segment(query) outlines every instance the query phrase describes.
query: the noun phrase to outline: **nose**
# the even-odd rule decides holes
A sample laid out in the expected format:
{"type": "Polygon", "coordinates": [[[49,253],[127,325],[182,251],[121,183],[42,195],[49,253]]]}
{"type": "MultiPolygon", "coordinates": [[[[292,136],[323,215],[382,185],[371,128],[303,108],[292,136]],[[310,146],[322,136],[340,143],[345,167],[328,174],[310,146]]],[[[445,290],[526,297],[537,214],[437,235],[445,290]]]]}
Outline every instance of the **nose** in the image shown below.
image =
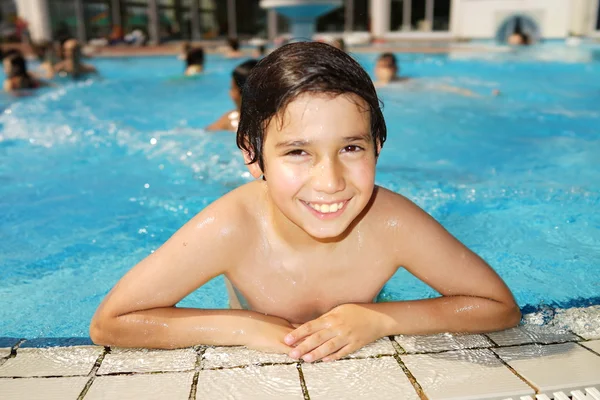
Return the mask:
{"type": "Polygon", "coordinates": [[[345,190],[344,168],[338,159],[326,159],[322,159],[318,164],[313,167],[313,187],[315,191],[331,194],[345,190]]]}

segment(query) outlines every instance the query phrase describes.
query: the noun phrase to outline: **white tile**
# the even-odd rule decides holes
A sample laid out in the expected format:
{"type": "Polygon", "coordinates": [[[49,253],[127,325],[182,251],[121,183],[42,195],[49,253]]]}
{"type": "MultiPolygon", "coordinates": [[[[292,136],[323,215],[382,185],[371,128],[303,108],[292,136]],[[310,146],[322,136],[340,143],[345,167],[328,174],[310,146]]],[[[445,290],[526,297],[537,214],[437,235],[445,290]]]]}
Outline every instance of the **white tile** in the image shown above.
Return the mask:
{"type": "Polygon", "coordinates": [[[242,347],[232,346],[226,347],[211,347],[207,348],[203,355],[202,368],[206,369],[223,367],[227,368],[239,366],[268,363],[292,363],[297,361],[284,354],[266,353],[242,347]]]}
{"type": "Polygon", "coordinates": [[[418,400],[419,396],[399,365],[393,357],[383,357],[354,360],[343,360],[325,363],[307,364],[302,364],[302,370],[309,395],[311,400],[328,399],[351,399],[355,400],[362,399],[368,400],[377,399],[389,399],[418,400]]]}
{"type": "Polygon", "coordinates": [[[165,400],[163,399],[176,400],[187,400],[190,394],[194,372],[188,372],[186,373],[166,373],[131,375],[103,376],[96,377],[85,397],[85,400],[103,400],[124,399],[165,400]]]}
{"type": "Polygon", "coordinates": [[[284,399],[297,400],[304,400],[298,371],[295,365],[254,366],[239,368],[215,370],[202,370],[199,374],[196,395],[196,399],[208,400],[235,399],[254,400],[284,399]]]}
{"type": "Polygon", "coordinates": [[[72,347],[30,348],[19,349],[15,358],[8,359],[0,368],[0,376],[7,377],[59,376],[82,375],[87,375],[92,369],[96,360],[104,350],[103,347],[95,346],[76,346],[72,347]]]}
{"type": "Polygon", "coordinates": [[[461,350],[435,354],[407,355],[399,356],[421,386],[426,396],[431,400],[448,400],[452,399],[471,400],[516,398],[530,394],[534,394],[534,390],[515,375],[488,349],[480,349],[476,350],[461,350]]]}
{"type": "Polygon", "coordinates": [[[112,348],[111,353],[106,355],[97,373],[99,375],[127,372],[136,372],[140,373],[153,372],[187,371],[195,369],[197,354],[195,350],[191,348],[171,350],[126,349],[120,348],[112,348]]]}
{"type": "Polygon", "coordinates": [[[352,358],[357,358],[374,357],[380,355],[392,355],[396,353],[395,349],[391,341],[387,338],[383,338],[369,344],[345,357],[343,359],[352,358]]]}
{"type": "Polygon", "coordinates": [[[485,334],[496,343],[501,346],[508,346],[535,343],[541,343],[545,344],[566,342],[579,340],[579,338],[566,330],[551,326],[524,325],[506,330],[485,334]]]}
{"type": "Polygon", "coordinates": [[[491,347],[492,343],[488,339],[481,335],[456,334],[444,333],[443,334],[414,336],[402,335],[395,336],[395,339],[407,353],[423,353],[463,349],[476,348],[484,348],[491,347]]]}
{"type": "Polygon", "coordinates": [[[0,378],[0,399],[5,400],[54,400],[77,399],[90,377],[65,377],[63,378],[30,378],[22,379],[0,378]]]}
{"type": "Polygon", "coordinates": [[[594,351],[599,354],[600,354],[600,340],[596,340],[594,341],[584,342],[580,342],[580,344],[594,351]]]}
{"type": "Polygon", "coordinates": [[[0,348],[0,358],[8,357],[9,356],[11,352],[11,348],[0,348]]]}
{"type": "Polygon", "coordinates": [[[589,340],[596,339],[600,339],[600,306],[590,306],[592,307],[578,308],[573,308],[561,310],[557,310],[553,323],[561,327],[569,329],[578,335],[589,340]]]}
{"type": "Polygon", "coordinates": [[[562,390],[566,391],[580,389],[586,387],[600,385],[600,357],[574,343],[551,345],[530,345],[515,347],[493,349],[498,355],[521,375],[535,386],[544,394],[550,394],[554,391],[562,390]]]}

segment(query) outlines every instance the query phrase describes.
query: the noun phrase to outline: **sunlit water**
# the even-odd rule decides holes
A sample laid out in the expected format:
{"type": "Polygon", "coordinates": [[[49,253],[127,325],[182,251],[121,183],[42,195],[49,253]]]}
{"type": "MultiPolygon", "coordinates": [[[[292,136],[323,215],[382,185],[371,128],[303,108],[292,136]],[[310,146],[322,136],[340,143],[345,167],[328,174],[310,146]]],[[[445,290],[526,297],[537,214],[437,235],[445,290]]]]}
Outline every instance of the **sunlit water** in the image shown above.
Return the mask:
{"type": "MultiPolygon", "coordinates": [[[[175,58],[93,59],[103,79],[63,83],[29,98],[0,97],[3,109],[0,122],[0,337],[86,337],[88,324],[97,305],[119,278],[210,202],[250,179],[231,133],[206,134],[201,129],[231,107],[227,92],[234,61],[209,56],[206,74],[196,79],[180,79],[181,65],[175,58]]],[[[487,260],[510,286],[520,306],[528,310],[600,303],[600,59],[593,50],[552,47],[543,51],[466,56],[400,55],[402,73],[422,80],[403,89],[381,89],[389,135],[378,164],[377,183],[406,195],[441,222],[452,233],[487,260]],[[470,89],[481,97],[471,98],[434,89],[445,84],[470,89]],[[492,89],[501,89],[501,96],[491,97],[492,89]]],[[[402,270],[387,285],[381,297],[385,300],[431,297],[437,294],[402,270]]],[[[184,299],[180,305],[199,307],[227,307],[224,281],[219,277],[184,299]]],[[[371,71],[375,55],[361,53],[356,57],[371,71]]]]}

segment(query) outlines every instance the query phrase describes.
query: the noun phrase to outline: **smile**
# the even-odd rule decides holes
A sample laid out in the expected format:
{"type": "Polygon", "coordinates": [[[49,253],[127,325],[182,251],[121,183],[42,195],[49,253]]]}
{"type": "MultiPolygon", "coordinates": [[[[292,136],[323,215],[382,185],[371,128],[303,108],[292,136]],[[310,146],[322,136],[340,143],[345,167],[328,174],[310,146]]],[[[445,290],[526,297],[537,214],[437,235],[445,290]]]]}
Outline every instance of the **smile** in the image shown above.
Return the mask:
{"type": "Polygon", "coordinates": [[[310,208],[314,210],[320,214],[334,214],[342,211],[342,210],[347,203],[348,199],[343,201],[330,203],[320,203],[301,201],[310,208]]]}

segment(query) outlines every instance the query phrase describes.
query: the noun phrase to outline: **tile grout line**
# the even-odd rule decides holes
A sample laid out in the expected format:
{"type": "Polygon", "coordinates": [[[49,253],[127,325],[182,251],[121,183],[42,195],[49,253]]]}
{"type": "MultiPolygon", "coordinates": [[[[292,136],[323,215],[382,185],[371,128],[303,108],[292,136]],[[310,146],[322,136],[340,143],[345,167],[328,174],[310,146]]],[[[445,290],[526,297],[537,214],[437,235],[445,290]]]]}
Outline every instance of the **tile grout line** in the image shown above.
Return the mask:
{"type": "Polygon", "coordinates": [[[579,346],[598,356],[600,356],[600,352],[598,352],[590,348],[585,346],[582,344],[578,342],[576,342],[579,346]]]}
{"type": "Polygon", "coordinates": [[[298,372],[302,392],[304,400],[310,400],[310,396],[307,387],[302,369],[301,364],[299,361],[297,364],[296,362],[296,368],[298,372]]]}
{"type": "Polygon", "coordinates": [[[199,376],[199,373],[202,368],[202,362],[203,356],[206,350],[206,347],[202,346],[197,349],[197,355],[195,368],[195,372],[193,377],[189,395],[188,400],[195,400],[197,396],[197,388],[199,376]]]}
{"type": "Polygon", "coordinates": [[[416,378],[404,363],[401,359],[399,354],[395,354],[393,357],[399,365],[413,387],[416,393],[421,400],[428,400],[428,398],[425,394],[421,386],[418,382],[416,378]]]}
{"type": "Polygon", "coordinates": [[[99,355],[90,371],[87,376],[90,377],[86,384],[79,395],[77,400],[81,400],[85,397],[94,381],[96,377],[96,373],[100,367],[100,366],[106,355],[109,351],[109,348],[105,346],[103,352],[99,355]]]}
{"type": "Polygon", "coordinates": [[[540,391],[534,384],[530,382],[518,372],[504,360],[495,352],[494,351],[490,351],[501,363],[523,382],[534,390],[536,394],[540,394],[540,391]]]}

